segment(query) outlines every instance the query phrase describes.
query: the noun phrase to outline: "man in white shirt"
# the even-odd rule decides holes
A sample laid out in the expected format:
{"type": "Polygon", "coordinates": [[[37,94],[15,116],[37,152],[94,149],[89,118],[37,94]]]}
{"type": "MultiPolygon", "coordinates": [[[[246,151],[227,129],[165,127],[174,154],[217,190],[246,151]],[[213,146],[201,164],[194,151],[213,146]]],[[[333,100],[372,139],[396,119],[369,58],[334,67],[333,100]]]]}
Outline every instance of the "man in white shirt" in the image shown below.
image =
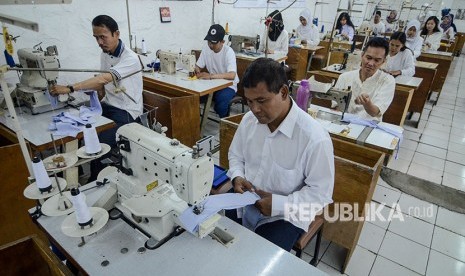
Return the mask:
{"type": "MultiPolygon", "coordinates": [[[[65,94],[80,90],[94,90],[98,91],[102,102],[102,115],[113,120],[117,126],[99,134],[99,138],[100,142],[108,144],[112,147],[116,146],[116,131],[121,126],[135,121],[143,113],[142,91],[143,87],[142,76],[142,68],[137,55],[130,48],[125,46],[119,38],[120,33],[116,21],[108,15],[99,15],[92,20],[93,35],[102,51],[101,56],[101,70],[109,71],[109,73],[102,73],[89,79],[68,86],[56,85],[52,87],[51,94],[65,94]],[[113,83],[113,78],[115,78],[118,86],[125,88],[126,93],[115,93],[116,88],[113,83]]],[[[99,160],[91,163],[91,176],[89,181],[95,180],[98,173],[103,167],[99,160]]]]}
{"type": "MultiPolygon", "coordinates": [[[[317,212],[332,201],[334,181],[334,159],[332,142],[328,134],[320,124],[300,108],[290,97],[284,66],[271,59],[261,58],[253,62],[247,69],[244,75],[243,82],[246,98],[251,111],[245,114],[236,132],[229,150],[229,167],[228,175],[232,180],[235,192],[255,191],[261,198],[255,204],[244,208],[241,223],[258,234],[286,250],[290,251],[303,232],[307,231],[317,212]],[[289,216],[290,208],[294,208],[295,214],[289,216]]],[[[237,221],[236,210],[227,211],[227,216],[237,221]]]]}
{"type": "Polygon", "coordinates": [[[372,28],[373,34],[379,36],[385,33],[385,26],[383,22],[381,20],[381,11],[376,11],[372,25],[372,28]]]}
{"type": "Polygon", "coordinates": [[[343,89],[351,88],[352,95],[347,112],[358,115],[362,119],[376,120],[381,121],[383,115],[393,100],[395,88],[395,78],[379,69],[386,60],[389,49],[389,44],[384,38],[376,37],[368,41],[362,54],[361,69],[347,72],[340,75],[334,88],[343,89]]]}
{"type": "Polygon", "coordinates": [[[213,24],[210,28],[204,40],[207,40],[207,46],[204,46],[196,64],[196,74],[198,78],[205,79],[220,79],[233,80],[233,85],[218,91],[214,92],[213,99],[215,103],[214,109],[220,118],[225,117],[229,114],[229,101],[236,95],[238,79],[237,72],[236,57],[232,48],[224,44],[225,29],[219,24],[213,24]],[[209,72],[201,72],[202,68],[206,68],[209,72]]]}

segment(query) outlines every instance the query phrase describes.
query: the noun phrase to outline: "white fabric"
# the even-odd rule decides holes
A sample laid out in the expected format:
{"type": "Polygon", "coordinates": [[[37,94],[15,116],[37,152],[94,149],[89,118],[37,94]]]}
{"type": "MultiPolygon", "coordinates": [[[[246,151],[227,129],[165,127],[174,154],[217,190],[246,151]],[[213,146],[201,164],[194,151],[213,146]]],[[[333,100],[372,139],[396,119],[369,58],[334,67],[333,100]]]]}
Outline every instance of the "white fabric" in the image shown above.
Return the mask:
{"type": "Polygon", "coordinates": [[[301,23],[297,28],[297,35],[300,39],[305,40],[306,40],[308,45],[312,45],[314,46],[318,45],[320,41],[318,27],[316,26],[312,23],[313,19],[311,15],[311,13],[308,9],[304,9],[300,14],[299,18],[303,17],[307,20],[307,25],[305,26],[304,27],[301,23]]]}
{"type": "Polygon", "coordinates": [[[387,71],[394,71],[401,70],[403,76],[410,76],[410,77],[414,76],[415,72],[415,62],[413,54],[411,50],[407,49],[403,50],[405,51],[399,51],[395,56],[391,56],[388,54],[387,60],[383,68],[387,71]]]}
{"type": "Polygon", "coordinates": [[[113,73],[117,80],[118,85],[125,88],[126,93],[134,99],[136,103],[131,100],[122,92],[114,93],[115,89],[113,82],[111,82],[105,85],[105,90],[106,94],[102,101],[108,104],[123,110],[125,110],[135,119],[142,114],[143,110],[142,92],[143,88],[142,72],[138,72],[138,73],[126,78],[123,77],[142,69],[137,54],[127,47],[121,42],[121,52],[118,57],[112,56],[106,53],[101,52],[101,70],[109,70],[113,73]]]}
{"type": "Polygon", "coordinates": [[[265,32],[261,39],[259,47],[259,51],[263,52],[265,51],[265,47],[266,39],[268,39],[268,49],[270,50],[274,50],[275,54],[280,54],[287,55],[288,52],[289,40],[288,32],[284,29],[279,36],[276,41],[272,41],[268,36],[266,30],[265,31],[265,32]]]}
{"type": "Polygon", "coordinates": [[[431,50],[437,51],[439,49],[442,37],[442,32],[436,32],[430,35],[427,35],[424,41],[425,45],[426,43],[430,43],[431,45],[432,46],[428,48],[431,50]]]}
{"type": "Polygon", "coordinates": [[[421,31],[420,26],[420,22],[417,20],[413,19],[408,22],[406,27],[405,30],[405,34],[411,27],[415,27],[416,31],[416,36],[411,38],[407,36],[406,46],[413,51],[415,60],[421,53],[422,47],[424,40],[420,35],[421,31]]]}
{"type": "Polygon", "coordinates": [[[449,40],[454,40],[455,38],[455,34],[454,30],[452,26],[450,26],[447,30],[443,30],[443,34],[442,39],[449,40]],[[446,35],[449,34],[449,37],[446,35]]]}
{"type": "Polygon", "coordinates": [[[350,85],[352,92],[352,97],[348,109],[348,113],[357,115],[362,119],[376,120],[380,121],[382,120],[382,116],[393,100],[395,88],[395,79],[390,75],[379,70],[371,77],[362,82],[360,79],[359,70],[346,72],[340,75],[336,84],[335,87],[339,89],[347,89],[350,85]],[[362,105],[355,104],[355,99],[362,93],[368,94],[371,100],[380,110],[380,112],[377,117],[372,117],[367,113],[362,105]]]}
{"type": "Polygon", "coordinates": [[[354,36],[354,28],[346,24],[342,26],[341,34],[345,34],[348,35],[349,39],[349,41],[352,41],[354,36]]]}
{"type": "MultiPolygon", "coordinates": [[[[332,142],[327,131],[314,119],[298,107],[296,103],[292,102],[291,110],[277,129],[272,134],[266,124],[260,124],[252,112],[246,113],[236,132],[229,150],[229,162],[230,168],[227,175],[232,179],[239,176],[243,177],[252,183],[255,187],[272,193],[272,208],[271,217],[263,217],[261,224],[284,218],[285,204],[316,204],[320,206],[325,206],[332,202],[332,197],[334,182],[334,159],[332,142]]],[[[289,218],[290,223],[308,232],[309,223],[314,219],[316,211],[311,213],[308,220],[299,220],[299,215],[306,216],[298,211],[295,219],[289,218]]],[[[243,218],[247,219],[247,211],[243,218]]],[[[309,205],[305,208],[308,212],[309,205]]]]}
{"type": "Polygon", "coordinates": [[[398,22],[396,21],[392,23],[390,23],[386,21],[385,26],[385,32],[388,33],[392,33],[397,31],[397,26],[398,22]]]}
{"type": "Polygon", "coordinates": [[[386,29],[385,25],[381,20],[380,22],[376,24],[373,21],[371,24],[371,28],[374,34],[377,34],[375,35],[379,36],[385,33],[385,29],[386,29]]]}
{"type": "Polygon", "coordinates": [[[235,77],[233,81],[233,85],[229,86],[235,91],[237,91],[237,84],[239,80],[237,73],[237,69],[236,58],[235,54],[232,48],[225,44],[223,46],[220,52],[216,53],[212,50],[205,44],[199,57],[196,63],[198,67],[202,68],[206,67],[208,71],[212,74],[222,74],[230,72],[236,72],[235,77]]]}

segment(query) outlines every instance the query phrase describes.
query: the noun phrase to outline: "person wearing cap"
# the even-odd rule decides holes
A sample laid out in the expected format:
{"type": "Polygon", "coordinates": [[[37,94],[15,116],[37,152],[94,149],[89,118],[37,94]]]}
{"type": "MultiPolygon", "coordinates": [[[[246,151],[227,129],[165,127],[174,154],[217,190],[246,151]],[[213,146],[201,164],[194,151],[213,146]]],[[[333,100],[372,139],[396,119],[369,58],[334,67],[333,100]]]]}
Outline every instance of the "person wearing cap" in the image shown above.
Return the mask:
{"type": "Polygon", "coordinates": [[[222,118],[228,116],[229,112],[229,101],[236,95],[238,79],[237,72],[236,57],[232,48],[225,44],[224,38],[225,34],[224,28],[220,24],[215,24],[210,27],[206,36],[204,39],[208,42],[203,48],[199,57],[196,63],[196,75],[198,78],[211,80],[212,79],[220,79],[233,80],[233,85],[215,92],[214,91],[213,98],[215,103],[214,108],[215,112],[222,118]],[[206,68],[209,72],[201,72],[202,68],[206,68]]]}
{"type": "Polygon", "coordinates": [[[361,69],[347,72],[340,75],[335,86],[338,89],[346,89],[350,88],[352,95],[348,108],[348,112],[356,115],[362,119],[382,121],[382,117],[384,113],[390,105],[394,97],[395,85],[395,81],[394,77],[380,70],[381,66],[385,63],[389,50],[389,44],[384,38],[378,37],[374,37],[368,41],[361,55],[361,69]]]}
{"type": "MultiPolygon", "coordinates": [[[[99,15],[92,20],[93,35],[102,51],[100,58],[101,70],[109,71],[109,73],[101,73],[94,77],[88,79],[68,86],[58,85],[52,86],[50,93],[53,95],[70,93],[79,90],[97,90],[101,99],[102,111],[102,115],[114,121],[116,126],[99,134],[99,141],[112,147],[116,146],[116,131],[121,126],[136,121],[143,111],[142,93],[143,87],[141,64],[137,55],[119,39],[120,34],[117,23],[114,19],[107,15],[99,15]],[[117,93],[113,81],[114,77],[118,86],[125,89],[125,93],[117,93]]],[[[106,158],[106,155],[100,159],[92,161],[91,166],[91,176],[88,181],[94,181],[103,166],[99,160],[106,158]]]]}
{"type": "Polygon", "coordinates": [[[289,41],[289,37],[288,32],[284,29],[284,25],[283,20],[281,13],[277,10],[270,13],[265,21],[265,24],[267,27],[263,36],[265,38],[260,43],[259,47],[259,51],[263,52],[267,51],[268,54],[278,54],[287,55],[288,51],[289,41]]]}
{"type": "Polygon", "coordinates": [[[261,197],[254,204],[240,209],[227,210],[225,215],[285,250],[290,251],[302,234],[307,231],[317,212],[332,202],[335,168],[332,142],[328,133],[321,124],[299,108],[289,95],[289,89],[284,66],[270,58],[259,58],[249,65],[243,77],[244,92],[250,109],[244,116],[238,127],[231,144],[228,155],[229,163],[228,175],[232,181],[235,193],[255,192],[261,197]],[[238,219],[238,213],[242,213],[242,218],[238,219]]]}
{"type": "Polygon", "coordinates": [[[372,30],[374,35],[381,35],[385,33],[385,25],[381,20],[381,11],[377,10],[375,13],[371,27],[372,30]]]}
{"type": "Polygon", "coordinates": [[[318,27],[313,24],[313,19],[311,13],[309,9],[304,9],[300,14],[300,15],[299,19],[301,24],[297,27],[297,36],[301,39],[301,43],[305,45],[309,45],[316,46],[319,44],[320,40],[318,27]]]}

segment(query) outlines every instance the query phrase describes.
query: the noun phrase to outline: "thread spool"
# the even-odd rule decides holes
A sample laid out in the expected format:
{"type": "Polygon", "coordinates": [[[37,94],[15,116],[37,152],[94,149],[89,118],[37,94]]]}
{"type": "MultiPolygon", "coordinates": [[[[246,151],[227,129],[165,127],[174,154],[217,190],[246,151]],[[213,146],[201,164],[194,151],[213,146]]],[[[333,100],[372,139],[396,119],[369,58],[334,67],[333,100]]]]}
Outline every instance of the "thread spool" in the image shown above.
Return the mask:
{"type": "Polygon", "coordinates": [[[72,198],[71,196],[73,205],[75,209],[75,211],[76,219],[80,227],[83,228],[86,226],[92,226],[93,222],[93,219],[90,213],[89,208],[86,203],[83,194],[81,193],[80,192],[78,188],[74,188],[70,190],[72,198]]]}
{"type": "Polygon", "coordinates": [[[32,168],[36,182],[36,184],[38,188],[41,193],[48,192],[52,191],[52,183],[47,173],[44,165],[42,161],[39,157],[38,158],[37,156],[33,158],[32,163],[32,168]]]}
{"type": "Polygon", "coordinates": [[[144,38],[142,38],[141,47],[141,53],[143,54],[147,54],[147,50],[144,38]]]}
{"type": "Polygon", "coordinates": [[[84,131],[85,150],[88,155],[95,155],[100,153],[102,149],[95,128],[90,124],[86,124],[84,131]]]}

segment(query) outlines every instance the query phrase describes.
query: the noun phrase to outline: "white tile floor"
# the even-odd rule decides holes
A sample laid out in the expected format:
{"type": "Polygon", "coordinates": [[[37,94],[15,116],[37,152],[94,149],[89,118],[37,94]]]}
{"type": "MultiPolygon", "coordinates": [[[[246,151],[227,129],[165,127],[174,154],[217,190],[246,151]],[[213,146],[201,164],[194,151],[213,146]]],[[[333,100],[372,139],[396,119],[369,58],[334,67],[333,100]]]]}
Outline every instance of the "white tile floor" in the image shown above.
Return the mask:
{"type": "MultiPolygon", "coordinates": [[[[403,215],[404,221],[397,219],[390,221],[373,221],[365,223],[356,249],[345,271],[346,275],[356,276],[367,275],[377,276],[392,275],[465,275],[465,215],[450,211],[406,194],[390,186],[380,179],[373,195],[373,201],[376,205],[385,204],[380,212],[385,218],[391,213],[393,204],[398,204],[403,215]]],[[[418,129],[406,122],[404,140],[397,160],[391,160],[388,167],[402,172],[465,192],[465,89],[460,89],[465,83],[465,56],[454,59],[437,105],[433,106],[430,101],[426,105],[418,129]]],[[[323,239],[320,251],[320,262],[317,267],[330,275],[341,275],[340,270],[343,264],[346,250],[323,239]]],[[[206,132],[215,136],[218,141],[218,124],[209,122],[206,132]]],[[[314,241],[304,250],[303,259],[309,262],[313,253],[314,241]]],[[[217,164],[219,156],[217,152],[214,156],[217,164]]]]}

